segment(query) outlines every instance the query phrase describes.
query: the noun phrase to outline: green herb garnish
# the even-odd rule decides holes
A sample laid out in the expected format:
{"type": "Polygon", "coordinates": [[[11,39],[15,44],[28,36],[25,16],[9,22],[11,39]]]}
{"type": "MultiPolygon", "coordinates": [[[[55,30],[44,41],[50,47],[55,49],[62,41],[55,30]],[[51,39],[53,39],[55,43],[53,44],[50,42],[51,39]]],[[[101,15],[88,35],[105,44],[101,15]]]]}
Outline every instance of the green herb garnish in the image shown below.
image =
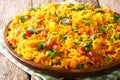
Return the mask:
{"type": "Polygon", "coordinates": [[[85,48],[86,47],[92,46],[91,45],[92,42],[90,41],[86,41],[84,44],[85,48]]]}
{"type": "Polygon", "coordinates": [[[26,38],[26,34],[24,32],[22,35],[23,38],[26,38]]]}
{"type": "Polygon", "coordinates": [[[76,11],[80,11],[84,9],[85,9],[86,6],[82,5],[84,6],[82,6],[78,8],[73,8],[70,10],[76,11]]]}
{"type": "Polygon", "coordinates": [[[42,43],[38,45],[38,50],[43,50],[44,48],[44,44],[42,43]]]}
{"type": "Polygon", "coordinates": [[[40,19],[39,21],[38,19],[36,23],[39,25],[42,21],[44,19],[40,19]]]}
{"type": "Polygon", "coordinates": [[[73,31],[78,31],[78,29],[75,25],[73,28],[72,26],[73,31]]]}
{"type": "Polygon", "coordinates": [[[117,23],[120,21],[120,16],[119,16],[116,14],[111,15],[114,17],[114,22],[117,23]]]}
{"type": "Polygon", "coordinates": [[[80,36],[78,36],[78,40],[81,41],[82,41],[83,38],[80,36]]]}
{"type": "Polygon", "coordinates": [[[57,53],[56,51],[49,51],[51,50],[47,51],[46,53],[49,58],[53,58],[57,53]]]}
{"type": "Polygon", "coordinates": [[[111,58],[107,55],[105,59],[107,61],[111,60],[109,59],[111,58]]]}
{"type": "Polygon", "coordinates": [[[21,22],[24,22],[26,18],[27,19],[30,17],[27,15],[23,15],[25,16],[20,16],[19,18],[21,22]]]}
{"type": "Polygon", "coordinates": [[[83,68],[83,64],[78,64],[76,68],[79,69],[83,68]]]}
{"type": "Polygon", "coordinates": [[[89,25],[93,23],[93,20],[85,20],[85,22],[88,26],[89,25]]]}
{"type": "Polygon", "coordinates": [[[63,19],[61,19],[60,22],[62,24],[68,24],[69,23],[69,19],[65,18],[63,19]]]}
{"type": "Polygon", "coordinates": [[[62,37],[62,42],[65,42],[66,38],[67,40],[67,35],[66,35],[62,37]]]}
{"type": "Polygon", "coordinates": [[[90,48],[89,47],[85,47],[85,51],[88,52],[90,51],[90,48]]]}
{"type": "Polygon", "coordinates": [[[99,29],[101,31],[106,31],[107,27],[105,26],[100,26],[99,29]]]}
{"type": "Polygon", "coordinates": [[[80,46],[80,43],[78,42],[74,42],[74,43],[76,46],[80,46]]]}
{"type": "Polygon", "coordinates": [[[116,33],[115,36],[116,39],[120,39],[120,33],[116,33]]]}

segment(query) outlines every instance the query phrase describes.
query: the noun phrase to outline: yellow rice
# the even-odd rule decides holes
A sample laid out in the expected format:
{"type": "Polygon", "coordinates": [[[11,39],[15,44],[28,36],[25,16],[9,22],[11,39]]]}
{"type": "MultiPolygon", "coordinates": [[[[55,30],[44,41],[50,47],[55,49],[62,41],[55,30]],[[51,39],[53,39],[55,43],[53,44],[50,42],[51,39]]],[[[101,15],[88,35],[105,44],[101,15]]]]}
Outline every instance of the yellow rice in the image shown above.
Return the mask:
{"type": "Polygon", "coordinates": [[[99,67],[110,64],[120,59],[120,24],[119,19],[120,17],[117,15],[112,11],[108,9],[102,8],[96,8],[93,6],[89,4],[81,5],[83,4],[78,4],[72,5],[68,3],[60,4],[58,5],[54,3],[51,3],[47,6],[40,6],[40,5],[36,8],[32,8],[28,10],[27,10],[23,13],[15,16],[11,24],[10,24],[7,38],[8,42],[12,45],[13,49],[17,52],[17,54],[23,57],[24,59],[32,61],[38,64],[55,68],[75,69],[88,68],[92,68],[99,67]]]}

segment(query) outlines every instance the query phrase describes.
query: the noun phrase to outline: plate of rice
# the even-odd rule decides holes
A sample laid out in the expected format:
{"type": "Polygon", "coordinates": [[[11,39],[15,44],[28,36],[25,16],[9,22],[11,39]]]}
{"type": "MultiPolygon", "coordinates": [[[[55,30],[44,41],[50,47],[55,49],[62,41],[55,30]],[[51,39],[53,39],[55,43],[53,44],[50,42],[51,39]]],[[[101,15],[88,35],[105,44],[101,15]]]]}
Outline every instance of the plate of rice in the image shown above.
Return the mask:
{"type": "Polygon", "coordinates": [[[46,5],[43,6],[39,5],[38,7],[27,10],[20,14],[14,16],[13,20],[9,22],[9,24],[5,27],[4,34],[4,40],[6,44],[6,46],[12,56],[20,62],[30,68],[31,68],[36,71],[48,74],[53,76],[60,77],[73,77],[71,78],[88,77],[97,76],[109,73],[119,68],[120,66],[120,16],[111,10],[109,9],[101,8],[97,8],[89,4],[72,4],[66,3],[60,4],[56,4],[52,2],[46,6],[46,5]]]}

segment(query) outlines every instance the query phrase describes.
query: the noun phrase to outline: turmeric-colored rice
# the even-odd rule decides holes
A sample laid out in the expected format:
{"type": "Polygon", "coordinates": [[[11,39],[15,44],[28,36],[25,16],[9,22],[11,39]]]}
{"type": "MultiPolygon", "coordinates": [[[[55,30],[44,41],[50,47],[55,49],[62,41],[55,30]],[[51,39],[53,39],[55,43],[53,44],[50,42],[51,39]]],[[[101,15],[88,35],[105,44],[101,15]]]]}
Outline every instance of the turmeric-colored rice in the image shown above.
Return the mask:
{"type": "Polygon", "coordinates": [[[120,59],[120,16],[117,15],[112,11],[108,9],[102,8],[96,8],[93,6],[89,4],[76,4],[72,5],[68,3],[60,4],[55,4],[53,2],[46,6],[40,6],[40,5],[36,8],[31,8],[23,13],[15,16],[11,24],[10,24],[7,38],[8,42],[12,45],[13,49],[17,52],[17,54],[23,57],[24,59],[32,61],[35,63],[42,65],[51,67],[56,68],[74,69],[91,68],[101,67],[102,66],[111,64],[120,59]]]}

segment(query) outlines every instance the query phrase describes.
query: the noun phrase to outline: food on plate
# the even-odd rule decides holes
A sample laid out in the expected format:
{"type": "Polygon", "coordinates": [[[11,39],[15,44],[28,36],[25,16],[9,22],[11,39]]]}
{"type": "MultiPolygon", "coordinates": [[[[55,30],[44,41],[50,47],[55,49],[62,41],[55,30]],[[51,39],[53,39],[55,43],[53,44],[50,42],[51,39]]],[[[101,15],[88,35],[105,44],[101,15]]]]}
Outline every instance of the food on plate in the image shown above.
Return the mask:
{"type": "Polygon", "coordinates": [[[94,68],[103,66],[108,65],[115,62],[115,61],[120,60],[120,16],[116,14],[112,11],[109,9],[101,8],[97,8],[89,4],[71,4],[67,3],[61,4],[55,4],[53,2],[46,6],[42,6],[40,5],[36,8],[31,8],[22,13],[15,16],[11,24],[10,24],[8,33],[7,38],[8,43],[9,43],[17,54],[18,55],[23,57],[24,59],[32,61],[37,64],[38,64],[54,68],[75,69],[81,69],[94,68]]]}

